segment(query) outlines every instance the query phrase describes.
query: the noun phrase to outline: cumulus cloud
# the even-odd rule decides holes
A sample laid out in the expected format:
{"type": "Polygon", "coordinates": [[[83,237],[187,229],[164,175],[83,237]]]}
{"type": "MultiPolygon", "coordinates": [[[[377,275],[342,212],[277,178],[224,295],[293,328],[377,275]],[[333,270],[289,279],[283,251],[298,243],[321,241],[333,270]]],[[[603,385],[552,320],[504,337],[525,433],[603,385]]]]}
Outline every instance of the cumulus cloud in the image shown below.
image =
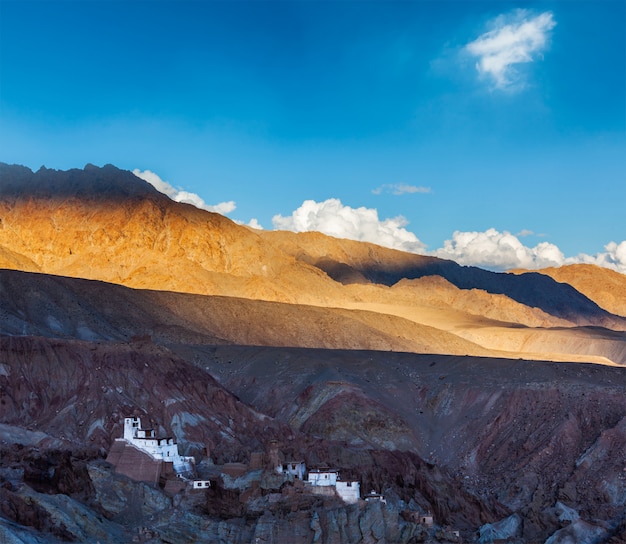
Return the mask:
{"type": "Polygon", "coordinates": [[[383,193],[390,193],[394,195],[398,195],[420,193],[426,194],[432,192],[430,187],[418,186],[411,185],[404,183],[398,183],[394,184],[384,184],[372,190],[372,194],[379,195],[383,193]]]}
{"type": "MultiPolygon", "coordinates": [[[[580,254],[575,257],[566,257],[556,245],[546,242],[542,242],[533,247],[524,246],[517,236],[505,231],[501,233],[495,229],[489,229],[483,232],[454,232],[451,240],[445,240],[443,247],[431,253],[435,256],[456,261],[460,264],[473,266],[502,271],[518,268],[531,269],[536,269],[561,266],[565,264],[593,264],[615,270],[622,273],[626,273],[626,240],[619,243],[611,242],[604,247],[605,251],[594,255],[580,254]]],[[[521,233],[527,234],[528,230],[521,233]]]]}
{"type": "Polygon", "coordinates": [[[224,215],[226,215],[236,209],[236,203],[232,200],[224,202],[214,205],[204,205],[204,209],[224,215]]]}
{"type": "Polygon", "coordinates": [[[533,235],[532,231],[524,229],[516,235],[506,231],[501,232],[492,228],[482,232],[455,231],[451,239],[445,241],[442,248],[427,252],[426,246],[416,235],[405,228],[409,223],[403,216],[387,219],[379,219],[377,210],[363,207],[355,208],[344,205],[337,199],[329,199],[322,202],[307,200],[289,216],[275,215],[272,220],[275,229],[288,230],[296,232],[317,231],[331,236],[374,243],[382,246],[413,253],[426,254],[455,261],[462,265],[475,266],[491,270],[502,271],[519,268],[532,270],[569,264],[586,263],[606,267],[626,274],[626,240],[618,243],[612,241],[604,247],[605,251],[593,255],[581,254],[575,257],[565,257],[562,251],[554,244],[543,241],[532,247],[522,244],[520,237],[533,235]]]}
{"type": "Polygon", "coordinates": [[[358,208],[343,205],[339,199],[329,199],[322,202],[307,200],[289,216],[275,215],[272,220],[275,228],[281,230],[288,230],[297,232],[318,231],[331,236],[369,242],[384,246],[409,252],[420,253],[424,252],[426,247],[414,234],[404,228],[409,222],[402,216],[380,220],[376,209],[362,207],[358,208]]]}
{"type": "Polygon", "coordinates": [[[224,215],[226,215],[236,209],[236,205],[234,201],[223,202],[216,205],[207,205],[199,195],[176,188],[167,182],[163,180],[155,173],[149,170],[141,171],[138,169],[134,169],[133,174],[154,186],[157,190],[166,195],[176,202],[190,204],[198,208],[224,215]]]}
{"type": "Polygon", "coordinates": [[[465,232],[455,231],[451,240],[446,240],[443,247],[433,252],[435,256],[456,261],[461,264],[483,267],[494,270],[505,270],[515,268],[521,268],[534,269],[562,265],[565,257],[556,245],[546,242],[542,242],[533,248],[523,245],[517,236],[505,231],[500,232],[493,228],[483,232],[465,232]]]}
{"type": "Polygon", "coordinates": [[[264,230],[263,226],[260,224],[257,218],[253,218],[247,223],[236,219],[232,220],[237,224],[247,226],[254,229],[259,230],[264,230]]]}
{"type": "MultiPolygon", "coordinates": [[[[272,220],[274,228],[298,232],[317,231],[331,236],[374,243],[382,246],[413,253],[426,254],[456,261],[460,264],[500,271],[518,268],[535,269],[581,263],[598,265],[626,274],[626,240],[619,242],[612,241],[604,247],[604,251],[591,255],[582,253],[574,257],[566,257],[556,245],[543,241],[532,248],[520,242],[521,237],[533,235],[532,231],[524,229],[515,235],[506,231],[500,232],[493,228],[482,232],[467,232],[455,231],[451,239],[445,241],[442,248],[427,252],[426,246],[415,234],[407,230],[408,221],[402,216],[380,220],[376,209],[362,207],[356,208],[343,205],[339,199],[329,199],[322,202],[307,200],[289,216],[275,215],[272,220]]],[[[233,211],[236,207],[233,201],[225,202],[215,205],[208,205],[197,195],[174,187],[149,170],[141,171],[135,169],[132,173],[151,184],[158,190],[178,202],[188,203],[205,210],[225,214],[233,211]]],[[[430,189],[398,184],[379,186],[380,191],[401,191],[395,194],[418,192],[430,192],[430,189]]],[[[252,228],[264,229],[254,217],[246,225],[252,228]]]]}
{"type": "Polygon", "coordinates": [[[478,59],[476,66],[479,73],[492,78],[497,89],[509,89],[514,88],[520,84],[519,76],[516,66],[520,64],[531,62],[539,58],[548,45],[551,30],[555,27],[556,23],[551,12],[545,12],[534,16],[527,10],[521,9],[507,15],[501,15],[490,23],[492,28],[465,46],[465,50],[478,59]]]}
{"type": "Polygon", "coordinates": [[[565,259],[565,264],[583,263],[588,264],[594,264],[615,270],[626,275],[626,240],[617,243],[613,241],[604,246],[605,251],[594,255],[580,254],[575,257],[565,259]]]}

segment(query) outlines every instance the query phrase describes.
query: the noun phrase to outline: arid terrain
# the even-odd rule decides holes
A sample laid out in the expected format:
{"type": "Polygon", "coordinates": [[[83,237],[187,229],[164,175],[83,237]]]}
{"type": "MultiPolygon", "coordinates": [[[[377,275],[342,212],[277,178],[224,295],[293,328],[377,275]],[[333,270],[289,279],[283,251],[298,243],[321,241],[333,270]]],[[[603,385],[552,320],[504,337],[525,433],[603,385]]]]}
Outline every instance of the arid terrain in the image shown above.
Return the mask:
{"type": "Polygon", "coordinates": [[[253,230],[216,214],[175,202],[129,172],[110,166],[63,171],[0,165],[0,542],[169,542],[272,543],[550,542],[626,543],[626,275],[586,264],[532,272],[496,273],[447,261],[318,234],[253,230]],[[162,434],[175,437],[182,454],[195,456],[198,470],[213,482],[208,492],[168,495],[159,488],[118,475],[105,458],[126,416],[139,416],[162,434]],[[346,505],[336,497],[316,497],[276,475],[269,461],[278,449],[281,459],[305,461],[307,468],[330,466],[360,483],[361,492],[380,491],[388,501],[346,505]],[[432,512],[436,525],[427,528],[410,517],[409,512],[432,512]],[[235,478],[227,472],[234,463],[246,469],[235,478]],[[251,459],[266,459],[255,472],[251,459]]]}

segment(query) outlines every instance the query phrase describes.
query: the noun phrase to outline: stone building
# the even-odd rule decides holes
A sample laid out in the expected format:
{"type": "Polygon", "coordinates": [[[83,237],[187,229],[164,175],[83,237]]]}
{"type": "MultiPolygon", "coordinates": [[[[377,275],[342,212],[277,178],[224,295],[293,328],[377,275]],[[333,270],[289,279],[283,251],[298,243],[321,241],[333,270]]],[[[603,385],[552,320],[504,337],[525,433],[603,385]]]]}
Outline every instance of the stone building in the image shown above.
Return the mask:
{"type": "Polygon", "coordinates": [[[366,502],[379,501],[385,504],[387,503],[386,499],[385,498],[382,494],[377,493],[373,490],[371,490],[368,494],[363,497],[366,502]]]}
{"type": "Polygon", "coordinates": [[[334,490],[344,502],[351,504],[358,502],[360,498],[360,483],[357,481],[344,481],[340,479],[338,470],[334,469],[318,469],[309,471],[307,481],[313,493],[324,494],[328,494],[329,488],[334,488],[334,490]]]}
{"type": "Polygon", "coordinates": [[[284,462],[276,466],[275,469],[278,474],[288,474],[299,480],[304,480],[306,472],[306,467],[304,461],[290,461],[288,462],[284,462]]]}
{"type": "Polygon", "coordinates": [[[185,483],[189,483],[193,489],[203,489],[209,487],[209,481],[193,479],[195,472],[195,461],[193,457],[186,457],[179,454],[177,445],[172,437],[157,437],[154,429],[143,429],[139,417],[127,417],[124,421],[124,428],[123,437],[115,439],[106,460],[115,466],[115,471],[137,481],[141,481],[171,489],[184,487],[185,483]],[[175,486],[173,481],[179,480],[175,486]]]}

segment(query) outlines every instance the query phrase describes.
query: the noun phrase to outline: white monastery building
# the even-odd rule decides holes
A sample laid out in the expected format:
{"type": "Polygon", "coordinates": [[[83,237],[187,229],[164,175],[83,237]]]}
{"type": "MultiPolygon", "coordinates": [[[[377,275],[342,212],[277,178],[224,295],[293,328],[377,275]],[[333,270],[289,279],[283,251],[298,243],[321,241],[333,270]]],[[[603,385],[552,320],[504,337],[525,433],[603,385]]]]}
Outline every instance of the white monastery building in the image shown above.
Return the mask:
{"type": "Polygon", "coordinates": [[[309,470],[307,482],[314,488],[325,488],[334,487],[336,492],[345,503],[352,504],[357,503],[360,498],[360,483],[357,481],[341,481],[338,470],[332,469],[309,470]]]}
{"type": "Polygon", "coordinates": [[[177,445],[171,437],[159,438],[153,429],[143,429],[139,417],[125,417],[124,422],[123,438],[115,438],[106,460],[114,465],[116,472],[123,474],[137,481],[143,481],[164,487],[166,491],[174,494],[189,484],[193,490],[210,488],[210,481],[194,479],[195,469],[195,461],[193,457],[187,457],[179,455],[177,445]]]}
{"type": "Polygon", "coordinates": [[[178,446],[171,437],[163,438],[157,438],[153,429],[142,429],[140,418],[136,417],[127,417],[124,421],[124,432],[123,439],[148,454],[157,461],[172,462],[174,470],[177,474],[183,474],[192,473],[195,461],[193,457],[188,457],[180,456],[178,452],[178,446]]]}

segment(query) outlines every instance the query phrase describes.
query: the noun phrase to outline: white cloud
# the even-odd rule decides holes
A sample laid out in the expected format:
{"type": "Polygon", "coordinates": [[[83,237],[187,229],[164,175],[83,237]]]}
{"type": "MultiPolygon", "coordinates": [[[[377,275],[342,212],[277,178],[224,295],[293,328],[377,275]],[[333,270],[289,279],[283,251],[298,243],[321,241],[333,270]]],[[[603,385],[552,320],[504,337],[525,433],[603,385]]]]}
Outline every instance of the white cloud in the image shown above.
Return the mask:
{"type": "Polygon", "coordinates": [[[432,192],[430,187],[418,186],[411,185],[404,183],[398,183],[394,184],[384,184],[371,191],[374,194],[379,195],[383,193],[390,193],[394,195],[398,195],[420,193],[424,194],[432,192]]]}
{"type": "Polygon", "coordinates": [[[154,186],[158,191],[165,194],[174,200],[178,192],[175,188],[168,183],[164,181],[155,173],[149,170],[141,171],[137,168],[133,170],[133,174],[154,186]]]}
{"type": "Polygon", "coordinates": [[[223,202],[216,205],[207,205],[199,195],[179,189],[177,189],[167,182],[163,180],[155,173],[149,170],[141,171],[138,169],[134,169],[133,174],[154,186],[157,190],[166,195],[176,202],[190,204],[198,208],[224,215],[226,215],[236,209],[236,203],[233,201],[223,202]]]}
{"type": "Polygon", "coordinates": [[[210,211],[218,213],[222,215],[226,215],[236,209],[236,202],[232,201],[223,202],[212,206],[207,204],[204,208],[210,211]]]}
{"type": "Polygon", "coordinates": [[[556,23],[551,12],[545,12],[533,17],[528,10],[520,9],[511,14],[498,16],[491,24],[492,29],[480,36],[475,40],[466,45],[465,49],[472,55],[478,57],[476,68],[480,74],[484,74],[493,78],[496,87],[500,89],[512,89],[521,84],[515,65],[531,62],[538,58],[547,47],[551,29],[555,28],[556,23]]]}
{"type": "MultiPolygon", "coordinates": [[[[604,247],[605,251],[594,255],[580,254],[575,257],[566,257],[556,245],[546,242],[542,242],[533,247],[529,247],[522,244],[518,237],[506,231],[500,232],[494,229],[489,229],[483,232],[465,232],[455,231],[451,240],[446,240],[443,247],[430,253],[438,257],[453,260],[461,264],[502,271],[516,268],[535,269],[582,263],[593,264],[611,269],[626,274],[626,240],[619,243],[611,242],[604,247]]],[[[528,234],[525,230],[521,233],[528,234]]]]}
{"type": "Polygon", "coordinates": [[[564,260],[564,256],[556,245],[543,241],[533,248],[524,246],[516,236],[506,231],[500,232],[494,229],[489,229],[484,232],[466,232],[454,231],[452,240],[446,240],[443,247],[433,252],[433,255],[443,258],[453,260],[464,265],[471,265],[496,270],[505,270],[513,268],[521,268],[534,269],[552,266],[560,266],[564,260]]]}
{"type": "MultiPolygon", "coordinates": [[[[598,265],[626,274],[626,241],[608,243],[602,251],[594,255],[580,254],[574,257],[566,257],[556,245],[546,242],[542,242],[533,247],[525,246],[518,238],[533,235],[532,231],[525,229],[514,235],[506,231],[500,232],[493,228],[482,232],[467,232],[455,231],[451,239],[445,241],[443,247],[427,253],[425,244],[413,233],[405,229],[409,222],[402,216],[380,220],[376,209],[362,207],[354,208],[343,205],[339,199],[329,199],[322,202],[307,200],[289,216],[275,215],[272,220],[274,228],[298,232],[317,231],[336,237],[368,242],[412,253],[427,254],[456,261],[460,264],[502,271],[516,268],[535,269],[581,263],[598,265]]],[[[188,203],[205,210],[225,214],[233,211],[236,207],[233,201],[225,202],[212,206],[206,204],[198,195],[175,188],[156,174],[148,170],[142,172],[136,169],[132,173],[151,184],[158,190],[178,202],[188,203]]],[[[407,192],[430,192],[430,189],[398,184],[381,185],[380,190],[395,190],[407,192]]],[[[247,224],[250,228],[264,229],[254,217],[247,224]]]]}
{"type": "Polygon", "coordinates": [[[442,248],[428,252],[424,243],[420,241],[414,233],[406,230],[407,221],[403,216],[380,220],[376,209],[362,207],[354,208],[343,205],[339,199],[329,199],[322,202],[307,200],[289,216],[275,215],[272,220],[275,229],[298,232],[317,231],[335,237],[370,242],[386,247],[413,253],[427,254],[455,261],[462,265],[475,266],[491,270],[502,271],[521,268],[531,270],[568,264],[585,263],[606,267],[626,274],[626,240],[618,243],[612,241],[604,247],[605,251],[592,255],[583,254],[566,258],[557,246],[548,242],[541,242],[533,247],[525,246],[518,237],[533,235],[532,231],[524,229],[516,235],[491,228],[483,232],[467,232],[455,231],[451,239],[445,241],[442,248]]]}
{"type": "Polygon", "coordinates": [[[247,223],[246,223],[240,220],[234,219],[233,221],[238,224],[241,225],[247,226],[254,229],[260,230],[264,230],[263,226],[259,223],[258,219],[254,218],[253,218],[247,223]]]}
{"type": "Polygon", "coordinates": [[[615,270],[626,275],[626,240],[617,243],[613,241],[604,246],[605,252],[600,252],[595,255],[579,254],[578,256],[566,259],[565,264],[583,263],[590,264],[594,264],[615,270]]]}
{"type": "Polygon", "coordinates": [[[339,199],[329,199],[322,202],[307,200],[289,216],[275,215],[272,220],[275,228],[281,230],[289,230],[297,232],[318,231],[331,236],[369,242],[383,246],[415,253],[424,253],[426,246],[412,233],[404,228],[408,223],[403,216],[380,220],[376,209],[362,207],[358,208],[353,208],[343,205],[339,199]]]}

